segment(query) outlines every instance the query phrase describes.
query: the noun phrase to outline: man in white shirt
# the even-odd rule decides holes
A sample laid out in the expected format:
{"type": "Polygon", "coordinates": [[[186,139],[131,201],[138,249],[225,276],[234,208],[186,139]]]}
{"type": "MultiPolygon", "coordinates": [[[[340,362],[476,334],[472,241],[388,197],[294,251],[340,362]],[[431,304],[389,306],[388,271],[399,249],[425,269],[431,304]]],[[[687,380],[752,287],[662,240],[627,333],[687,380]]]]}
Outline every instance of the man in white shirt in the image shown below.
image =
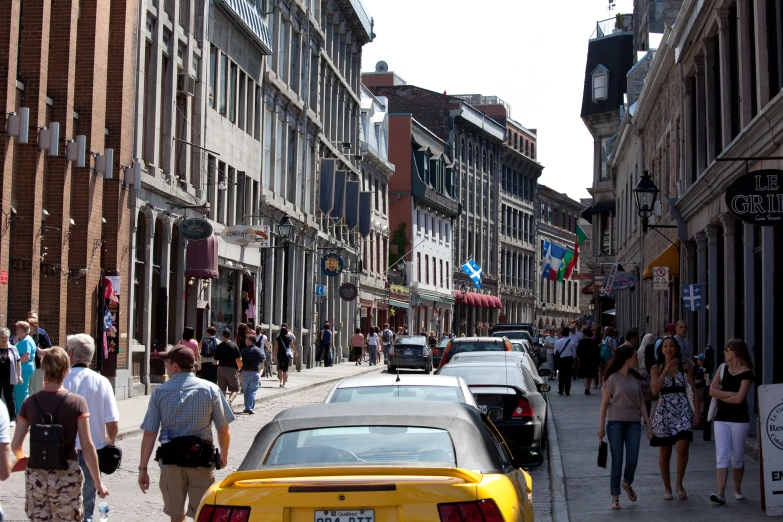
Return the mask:
{"type": "Polygon", "coordinates": [[[576,344],[573,339],[569,337],[569,328],[563,328],[561,332],[561,337],[556,343],[554,349],[554,355],[559,356],[558,394],[570,396],[571,383],[573,372],[573,363],[576,356],[576,344]]]}
{"type": "Polygon", "coordinates": [[[569,326],[569,334],[568,336],[576,346],[579,342],[583,337],[583,334],[577,329],[577,324],[572,322],[569,326]]]}
{"type": "MultiPolygon", "coordinates": [[[[119,414],[112,387],[107,378],[88,368],[95,352],[95,344],[93,338],[85,333],[67,336],[67,352],[71,360],[72,367],[63,384],[64,389],[83,397],[87,403],[90,415],[89,420],[91,438],[98,452],[107,445],[115,443],[119,427],[119,414]]],[[[80,441],[77,434],[76,444],[80,464],[84,477],[83,489],[84,517],[85,522],[93,522],[96,493],[94,481],[86,465],[81,450],[80,441]]]]}

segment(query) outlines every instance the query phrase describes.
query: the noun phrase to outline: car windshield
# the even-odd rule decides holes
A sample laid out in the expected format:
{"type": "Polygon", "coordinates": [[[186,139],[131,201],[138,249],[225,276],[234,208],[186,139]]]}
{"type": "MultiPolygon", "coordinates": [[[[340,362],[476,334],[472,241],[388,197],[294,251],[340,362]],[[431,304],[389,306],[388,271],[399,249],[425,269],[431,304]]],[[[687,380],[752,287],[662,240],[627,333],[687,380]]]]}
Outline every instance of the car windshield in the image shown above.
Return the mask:
{"type": "Polygon", "coordinates": [[[408,342],[406,342],[395,345],[395,349],[399,349],[412,348],[420,349],[424,346],[421,344],[412,343],[408,342]]]}
{"type": "Polygon", "coordinates": [[[345,388],[337,388],[329,402],[379,402],[404,401],[437,401],[461,403],[465,402],[462,392],[460,388],[443,386],[389,385],[390,386],[376,386],[345,388]]]}
{"type": "Polygon", "coordinates": [[[459,376],[463,378],[469,386],[480,385],[489,386],[493,385],[510,386],[514,386],[524,391],[531,389],[526,385],[522,375],[522,370],[515,364],[483,366],[468,364],[450,364],[442,368],[438,374],[442,375],[459,376]]]}
{"type": "Polygon", "coordinates": [[[439,348],[445,348],[450,340],[451,339],[446,338],[446,339],[441,340],[438,345],[439,348]]]}
{"type": "Polygon", "coordinates": [[[524,343],[519,340],[512,340],[510,343],[514,352],[521,352],[525,351],[525,343],[524,343]]]}
{"type": "Polygon", "coordinates": [[[460,342],[452,344],[452,353],[482,352],[487,351],[506,351],[504,343],[492,341],[474,341],[472,342],[460,342]]]}
{"type": "Polygon", "coordinates": [[[370,466],[386,465],[456,467],[456,460],[452,440],[447,430],[422,427],[388,426],[349,426],[343,427],[312,429],[284,433],[277,438],[261,466],[263,468],[288,467],[370,466]]]}

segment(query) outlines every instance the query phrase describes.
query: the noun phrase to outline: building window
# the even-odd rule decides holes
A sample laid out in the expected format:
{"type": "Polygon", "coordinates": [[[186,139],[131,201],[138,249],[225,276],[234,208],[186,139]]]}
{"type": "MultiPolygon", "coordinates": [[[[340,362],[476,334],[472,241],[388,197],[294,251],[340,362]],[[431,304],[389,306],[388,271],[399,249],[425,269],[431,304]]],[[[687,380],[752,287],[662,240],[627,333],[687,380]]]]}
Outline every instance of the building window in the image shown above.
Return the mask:
{"type": "Polygon", "coordinates": [[[209,87],[208,94],[209,100],[209,104],[213,109],[216,108],[216,102],[215,93],[218,71],[217,63],[218,53],[216,46],[210,46],[210,57],[209,87]]]}
{"type": "Polygon", "coordinates": [[[228,57],[223,54],[221,59],[219,75],[219,112],[224,115],[226,115],[227,107],[227,92],[228,70],[228,57]]]}
{"type": "Polygon", "coordinates": [[[230,69],[229,102],[229,118],[231,122],[236,123],[237,96],[238,69],[236,63],[231,63],[230,69]]]}
{"type": "Polygon", "coordinates": [[[417,281],[421,282],[422,281],[421,276],[421,265],[422,267],[421,258],[421,254],[417,252],[417,281]]]}
{"type": "Polygon", "coordinates": [[[430,284],[430,280],[429,259],[429,255],[425,255],[425,282],[428,286],[430,284]]]}
{"type": "Polygon", "coordinates": [[[271,111],[268,107],[264,107],[264,126],[265,130],[263,139],[264,157],[264,168],[262,173],[263,179],[264,188],[271,189],[272,170],[272,146],[273,128],[272,130],[273,116],[271,111]]]}
{"type": "Polygon", "coordinates": [[[609,70],[601,64],[592,72],[592,81],[593,103],[607,99],[609,70]]]}

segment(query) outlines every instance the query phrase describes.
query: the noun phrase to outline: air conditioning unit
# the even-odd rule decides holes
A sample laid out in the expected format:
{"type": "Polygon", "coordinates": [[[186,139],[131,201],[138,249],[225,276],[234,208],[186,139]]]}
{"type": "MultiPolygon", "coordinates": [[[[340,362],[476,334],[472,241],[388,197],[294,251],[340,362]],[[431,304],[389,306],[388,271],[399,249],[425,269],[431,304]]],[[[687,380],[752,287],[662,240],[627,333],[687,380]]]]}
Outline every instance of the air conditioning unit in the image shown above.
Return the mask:
{"type": "Polygon", "coordinates": [[[177,89],[178,93],[182,93],[190,96],[194,96],[196,87],[197,78],[187,73],[178,73],[177,78],[177,89]]]}

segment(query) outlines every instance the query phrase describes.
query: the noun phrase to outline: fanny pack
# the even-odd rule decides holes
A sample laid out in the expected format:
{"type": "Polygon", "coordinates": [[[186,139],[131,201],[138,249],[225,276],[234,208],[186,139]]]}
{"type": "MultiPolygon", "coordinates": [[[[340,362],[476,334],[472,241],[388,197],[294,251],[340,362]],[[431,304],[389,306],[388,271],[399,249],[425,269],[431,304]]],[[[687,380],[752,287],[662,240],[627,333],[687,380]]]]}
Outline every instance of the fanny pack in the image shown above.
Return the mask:
{"type": "Polygon", "coordinates": [[[175,438],[169,443],[164,444],[158,448],[155,459],[164,465],[175,465],[180,467],[189,468],[205,467],[210,468],[214,465],[216,469],[220,469],[219,462],[219,452],[211,442],[202,440],[201,438],[193,436],[185,436],[175,438]]]}

